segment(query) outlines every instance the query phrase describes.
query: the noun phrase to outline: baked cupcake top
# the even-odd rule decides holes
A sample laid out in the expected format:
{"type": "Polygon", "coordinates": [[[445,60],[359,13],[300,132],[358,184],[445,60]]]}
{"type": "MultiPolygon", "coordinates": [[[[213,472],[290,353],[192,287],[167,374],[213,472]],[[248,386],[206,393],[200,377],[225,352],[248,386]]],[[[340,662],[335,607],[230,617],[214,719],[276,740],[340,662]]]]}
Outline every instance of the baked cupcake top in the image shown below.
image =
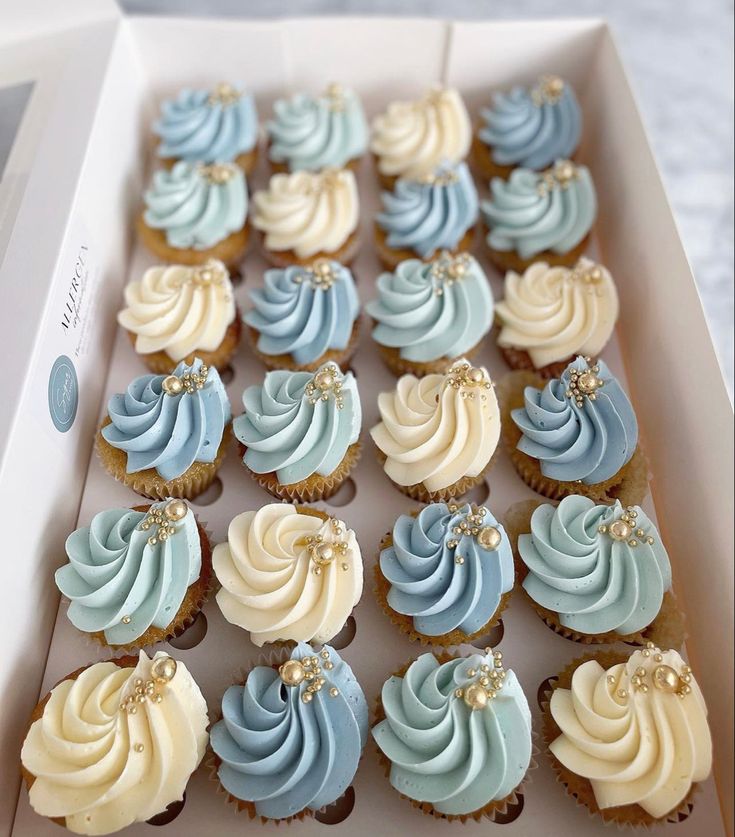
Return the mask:
{"type": "Polygon", "coordinates": [[[467,156],[471,144],[472,132],[470,119],[459,92],[454,88],[435,86],[426,92],[420,99],[409,102],[392,102],[385,112],[373,120],[370,149],[378,157],[378,168],[381,174],[403,178],[416,179],[431,173],[441,162],[458,163],[467,156]]]}
{"type": "Polygon", "coordinates": [[[377,224],[386,234],[386,243],[391,248],[413,250],[425,259],[443,248],[451,250],[457,248],[465,235],[476,223],[478,215],[478,199],[475,187],[466,164],[462,162],[454,165],[441,164],[431,173],[418,180],[398,179],[392,192],[382,192],[381,197],[383,209],[376,217],[377,224]]]}
{"type": "Polygon", "coordinates": [[[66,827],[74,833],[94,835],[109,834],[137,822],[143,822],[164,810],[170,803],[182,799],[188,779],[200,763],[206,749],[208,717],[204,697],[184,664],[159,651],[151,660],[141,650],[136,666],[117,666],[114,661],[98,662],[53,687],[41,717],[30,726],[21,751],[22,765],[36,778],[29,790],[30,805],[40,816],[64,818],[66,827]]]}
{"type": "Polygon", "coordinates": [[[559,505],[544,504],[535,510],[531,519],[531,533],[519,535],[518,551],[529,572],[522,585],[534,602],[558,614],[561,625],[583,634],[601,634],[612,632],[625,636],[641,631],[654,621],[660,611],[664,593],[671,588],[671,569],[668,556],[655,526],[638,505],[624,508],[618,500],[612,505],[597,505],[586,496],[573,495],[563,498],[559,505]]]}
{"type": "Polygon", "coordinates": [[[500,432],[500,414],[494,388],[485,367],[473,367],[465,359],[460,359],[444,374],[430,374],[420,378],[407,374],[398,379],[394,392],[380,394],[378,400],[381,422],[371,429],[372,438],[379,449],[386,457],[384,468],[390,478],[399,485],[408,486],[422,483],[429,492],[445,488],[465,476],[477,476],[484,470],[496,449],[500,432]]]}
{"type": "Polygon", "coordinates": [[[355,379],[351,372],[342,373],[338,365],[331,361],[322,365],[315,373],[280,370],[267,372],[262,385],[249,386],[243,393],[244,413],[233,420],[233,429],[237,438],[246,448],[243,461],[250,470],[259,474],[275,472],[278,482],[283,485],[297,483],[316,473],[324,477],[333,473],[341,462],[350,446],[358,441],[362,418],[360,399],[355,379]]]}
{"type": "Polygon", "coordinates": [[[333,82],[318,96],[296,94],[287,99],[278,99],[274,104],[274,119],[268,122],[267,126],[270,143],[269,156],[274,162],[285,163],[291,171],[308,170],[316,171],[328,167],[342,168],[351,160],[361,157],[367,149],[368,139],[368,127],[359,97],[351,90],[333,82]]]}
{"type": "Polygon", "coordinates": [[[275,174],[270,179],[268,189],[256,192],[253,197],[254,211],[253,225],[264,234],[265,248],[276,252],[290,250],[300,258],[308,258],[321,252],[330,253],[337,251],[357,229],[359,217],[359,205],[356,181],[352,171],[345,169],[326,169],[318,173],[301,171],[290,174],[275,174]]]}
{"type": "Polygon", "coordinates": [[[602,809],[631,804],[638,805],[654,818],[661,818],[678,807],[686,798],[693,784],[708,778],[712,763],[712,743],[704,698],[691,670],[675,650],[661,651],[650,643],[647,648],[633,652],[626,662],[617,664],[606,670],[594,659],[583,662],[574,670],[570,689],[555,688],[549,710],[562,733],[550,744],[551,753],[569,770],[590,780],[597,805],[602,809]]]}
{"type": "Polygon", "coordinates": [[[399,349],[400,357],[413,362],[427,362],[444,358],[456,358],[475,347],[492,327],[494,304],[489,282],[481,266],[468,252],[453,256],[444,250],[429,263],[416,259],[404,260],[393,271],[381,274],[377,281],[378,298],[367,303],[365,310],[376,322],[372,337],[381,345],[399,349]]]}
{"type": "Polygon", "coordinates": [[[163,351],[174,361],[179,362],[195,351],[213,351],[220,346],[228,328],[235,319],[236,310],[229,273],[220,260],[210,260],[204,266],[162,265],[149,268],[140,280],[130,282],[125,289],[125,308],[117,314],[119,324],[136,336],[135,349],[140,355],[163,351]]]}
{"type": "Polygon", "coordinates": [[[397,791],[414,800],[430,803],[438,813],[460,816],[478,812],[491,802],[504,799],[520,784],[529,767],[532,749],[531,716],[527,700],[513,671],[504,669],[500,653],[487,648],[485,654],[477,653],[467,657],[437,658],[431,653],[420,655],[401,676],[392,675],[382,687],[381,698],[385,718],[372,728],[372,734],[380,750],[391,763],[390,782],[397,791]]]}
{"type": "Polygon", "coordinates": [[[489,229],[487,240],[488,246],[497,251],[515,251],[525,260],[547,250],[560,254],[567,253],[579,244],[590,231],[596,216],[597,206],[595,189],[588,169],[583,166],[577,166],[567,160],[558,160],[552,168],[540,173],[523,168],[515,169],[508,179],[493,178],[490,184],[491,198],[481,203],[483,217],[489,229]]]}
{"type": "Polygon", "coordinates": [[[416,515],[400,515],[393,528],[392,544],[380,553],[380,570],[391,586],[387,599],[389,606],[395,611],[412,617],[415,630],[427,636],[439,636],[458,629],[468,636],[480,631],[489,621],[500,605],[502,595],[511,591],[514,581],[514,569],[512,552],[505,530],[485,506],[439,502],[425,506],[416,515]]]}
{"type": "Polygon", "coordinates": [[[633,457],[638,441],[637,420],[629,399],[617,380],[601,359],[592,364],[591,359],[578,356],[566,369],[560,378],[551,379],[541,390],[530,386],[524,390],[525,407],[512,410],[512,419],[522,432],[517,449],[540,461],[541,472],[549,478],[565,482],[580,481],[586,484],[599,484],[611,478],[633,457]]]}
{"type": "Polygon", "coordinates": [[[145,208],[143,219],[149,227],[164,231],[169,246],[180,249],[205,250],[244,228],[248,210],[248,196],[244,174],[238,165],[218,163],[210,165],[180,161],[170,170],[159,170],[154,174],[151,187],[144,195],[145,208]]]}
{"type": "Polygon", "coordinates": [[[343,350],[348,346],[360,307],[352,273],[348,268],[333,260],[319,259],[307,267],[295,266],[265,271],[264,286],[250,291],[250,297],[254,307],[244,315],[244,322],[258,331],[257,349],[265,355],[289,355],[299,364],[312,363],[331,350],[343,350]]]}
{"type": "Polygon", "coordinates": [[[305,809],[316,811],[336,801],[352,783],[367,738],[368,710],[365,696],[351,669],[331,647],[326,646],[318,653],[306,643],[299,643],[288,660],[278,668],[260,665],[250,671],[244,684],[230,686],[222,700],[222,720],[215,724],[211,732],[212,747],[219,760],[218,774],[221,785],[236,799],[253,802],[258,816],[279,820],[299,813],[305,809]]]}
{"type": "Polygon", "coordinates": [[[174,158],[191,162],[218,163],[234,162],[240,154],[251,151],[257,143],[258,131],[258,120],[254,100],[251,94],[242,91],[223,81],[210,90],[183,88],[175,99],[162,101],[160,116],[153,124],[153,132],[162,139],[157,149],[158,158],[174,158]]]}
{"type": "Polygon", "coordinates": [[[537,262],[528,267],[523,274],[508,271],[504,283],[504,299],[497,304],[496,311],[501,327],[497,340],[498,346],[527,350],[534,367],[540,368],[576,355],[598,355],[611,337],[619,313],[619,302],[615,284],[609,270],[583,256],[574,268],[550,267],[546,262],[537,262]]]}
{"type": "Polygon", "coordinates": [[[194,462],[211,463],[215,461],[225,428],[231,419],[229,400],[217,370],[206,366],[196,357],[192,364],[179,363],[171,375],[146,374],[134,379],[125,392],[113,395],[108,402],[109,423],[100,432],[110,445],[127,453],[126,472],[133,473],[152,468],[165,480],[172,480],[184,474],[194,462]]]}
{"type": "Polygon", "coordinates": [[[291,504],[273,503],[237,516],[230,523],[226,542],[216,545],[213,554],[213,568],[222,588],[215,598],[226,620],[250,632],[251,641],[258,646],[275,641],[306,641],[327,642],[339,632],[361,597],[363,582],[362,556],[354,532],[338,519],[301,510],[291,504]]]}
{"type": "Polygon", "coordinates": [[[535,170],[546,168],[557,160],[571,157],[578,147],[582,124],[581,110],[572,87],[557,75],[541,76],[533,88],[516,86],[505,92],[495,94],[492,107],[481,110],[482,123],[478,133],[481,140],[490,147],[493,160],[500,165],[513,165],[535,170]]]}
{"type": "Polygon", "coordinates": [[[65,542],[69,563],[56,570],[55,579],[60,592],[72,601],[66,614],[76,628],[87,633],[103,632],[106,643],[113,645],[128,645],[142,636],[152,626],[163,630],[174,620],[190,585],[200,577],[202,561],[200,538],[195,517],[185,501],[176,499],[152,504],[148,511],[137,511],[129,508],[105,510],[95,515],[90,525],[75,530],[65,542]]]}

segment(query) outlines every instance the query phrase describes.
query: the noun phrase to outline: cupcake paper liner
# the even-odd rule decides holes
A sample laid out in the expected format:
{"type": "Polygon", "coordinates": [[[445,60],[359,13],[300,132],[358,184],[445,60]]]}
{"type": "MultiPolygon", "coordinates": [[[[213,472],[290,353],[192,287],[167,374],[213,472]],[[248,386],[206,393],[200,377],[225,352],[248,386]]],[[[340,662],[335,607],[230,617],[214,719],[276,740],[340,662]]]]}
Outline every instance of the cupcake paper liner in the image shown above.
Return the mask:
{"type": "Polygon", "coordinates": [[[528,569],[520,556],[518,549],[518,538],[520,534],[529,533],[531,516],[536,508],[543,504],[539,501],[531,500],[516,504],[509,509],[504,518],[504,524],[512,545],[516,572],[516,582],[533,609],[546,625],[561,636],[581,644],[612,644],[618,642],[624,642],[632,645],[645,646],[648,641],[660,647],[678,649],[682,647],[687,637],[686,620],[672,591],[665,592],[660,610],[653,622],[641,631],[626,635],[611,631],[598,634],[584,634],[562,625],[559,620],[559,614],[543,607],[532,599],[522,587],[522,583],[528,574],[528,569]]]}
{"type": "MultiPolygon", "coordinates": [[[[405,248],[401,249],[390,247],[387,243],[387,234],[376,222],[374,226],[374,244],[376,252],[385,268],[390,271],[395,270],[399,263],[405,260],[420,258],[425,262],[431,261],[439,253],[435,252],[426,257],[421,257],[412,249],[405,248]]],[[[456,247],[451,249],[444,248],[453,255],[470,250],[474,242],[475,228],[471,227],[464,235],[456,247]]]]}
{"type": "Polygon", "coordinates": [[[524,389],[528,386],[543,388],[547,382],[537,374],[523,371],[508,373],[498,383],[497,390],[501,411],[501,432],[508,453],[517,472],[530,488],[554,501],[572,494],[582,495],[601,503],[611,503],[617,499],[625,506],[640,504],[648,493],[648,462],[639,444],[630,460],[610,479],[590,486],[582,482],[562,482],[542,475],[539,461],[518,450],[517,444],[523,434],[511,418],[512,410],[524,406],[524,389]]]}
{"type": "Polygon", "coordinates": [[[478,176],[487,186],[493,178],[499,177],[504,180],[508,178],[515,167],[513,164],[504,165],[496,163],[492,157],[492,148],[487,145],[479,136],[479,131],[482,126],[478,123],[475,128],[470,153],[471,164],[478,176]]]}
{"type": "MultiPolygon", "coordinates": [[[[444,374],[459,358],[440,358],[435,360],[422,362],[406,360],[400,356],[400,349],[393,347],[389,347],[376,343],[382,360],[391,372],[398,377],[407,374],[412,374],[419,378],[429,374],[444,374]]],[[[480,342],[462,354],[462,359],[471,360],[477,353],[480,347],[480,342]]]]}
{"type": "Polygon", "coordinates": [[[528,371],[534,373],[547,381],[554,378],[559,378],[566,369],[569,364],[574,361],[575,356],[570,356],[564,360],[551,363],[539,368],[535,367],[530,355],[527,351],[521,349],[510,347],[503,347],[498,345],[499,350],[508,364],[513,370],[528,371]]]}
{"type": "MultiPolygon", "coordinates": [[[[259,150],[257,141],[253,148],[240,154],[235,158],[234,163],[240,167],[244,172],[246,176],[251,174],[259,158],[259,150]]],[[[175,164],[180,161],[180,158],[170,157],[158,157],[158,148],[162,139],[153,133],[152,135],[151,147],[155,164],[160,167],[168,170],[172,169],[175,164]]]]}
{"type": "Polygon", "coordinates": [[[607,824],[615,823],[619,827],[643,828],[647,829],[663,823],[676,823],[688,817],[694,805],[694,798],[699,789],[698,784],[693,784],[684,800],[663,818],[655,818],[637,804],[632,804],[603,809],[598,807],[590,781],[576,774],[562,764],[549,750],[549,745],[562,733],[550,711],[551,697],[555,688],[570,688],[574,670],[583,663],[594,659],[605,669],[627,661],[627,655],[612,651],[602,651],[594,654],[588,654],[573,661],[559,674],[555,682],[541,696],[542,723],[542,734],[547,753],[557,778],[568,794],[589,811],[591,818],[600,818],[607,824]]]}
{"type": "Polygon", "coordinates": [[[250,223],[246,222],[242,229],[228,236],[211,247],[203,250],[196,250],[192,248],[177,248],[170,245],[167,241],[165,231],[148,227],[141,212],[137,220],[137,232],[143,242],[151,253],[167,262],[188,265],[201,265],[212,259],[218,259],[227,265],[237,265],[245,256],[249,240],[250,223]]]}
{"type": "Polygon", "coordinates": [[[356,230],[348,236],[347,240],[336,250],[327,252],[321,251],[302,257],[298,256],[294,250],[270,250],[265,244],[265,235],[261,232],[259,237],[260,247],[265,259],[273,266],[277,268],[285,268],[295,265],[307,267],[319,259],[334,260],[348,267],[359,251],[359,242],[358,231],[356,230]]]}
{"type": "MultiPolygon", "coordinates": [[[[522,273],[535,262],[542,261],[551,266],[563,266],[571,268],[586,251],[590,240],[589,232],[580,243],[566,253],[559,254],[551,250],[544,250],[528,258],[521,258],[516,250],[506,251],[499,251],[487,245],[488,254],[490,259],[497,268],[504,272],[511,270],[522,273]]],[[[482,229],[482,234],[487,244],[488,229],[484,223],[482,229]]]]}
{"type": "MultiPolygon", "coordinates": [[[[126,473],[127,452],[112,447],[103,436],[100,429],[97,434],[95,447],[102,465],[110,475],[144,497],[155,500],[162,500],[172,497],[193,500],[211,485],[224,459],[231,435],[231,425],[227,425],[224,431],[215,461],[211,463],[196,462],[181,476],[169,481],[163,480],[154,468],[134,473],[126,473]]],[[[108,415],[102,423],[101,428],[112,422],[108,415]]]]}
{"type": "MultiPolygon", "coordinates": [[[[266,144],[266,154],[270,168],[272,173],[291,173],[288,163],[272,160],[270,156],[270,149],[271,143],[269,139],[266,144]]],[[[358,171],[363,158],[362,155],[352,158],[339,168],[344,170],[348,169],[354,172],[358,171]]]]}

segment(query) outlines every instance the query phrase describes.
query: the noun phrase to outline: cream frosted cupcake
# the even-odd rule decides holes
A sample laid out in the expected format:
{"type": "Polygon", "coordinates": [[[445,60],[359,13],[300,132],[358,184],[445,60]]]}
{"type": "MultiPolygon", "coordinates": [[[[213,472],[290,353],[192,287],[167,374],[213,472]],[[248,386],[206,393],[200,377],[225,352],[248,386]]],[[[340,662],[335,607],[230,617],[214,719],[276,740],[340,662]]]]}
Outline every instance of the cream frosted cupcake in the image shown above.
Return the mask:
{"type": "Polygon", "coordinates": [[[21,753],[22,768],[33,810],[78,834],[96,835],[109,834],[162,813],[168,805],[183,798],[187,782],[203,758],[208,740],[207,727],[209,722],[205,700],[186,666],[160,651],[150,660],[142,650],[138,657],[126,657],[93,664],[71,674],[58,683],[34,710],[21,753]]]}
{"type": "Polygon", "coordinates": [[[605,821],[630,826],[650,826],[664,821],[678,822],[680,813],[688,814],[696,786],[710,775],[712,763],[712,741],[704,698],[691,670],[675,650],[661,651],[652,644],[629,655],[611,651],[577,660],[559,675],[544,711],[544,735],[560,782],[571,796],[605,821]]]}
{"type": "Polygon", "coordinates": [[[271,178],[267,189],[256,192],[253,197],[253,224],[262,234],[264,255],[275,267],[286,267],[293,264],[305,266],[318,259],[330,259],[348,265],[356,254],[358,246],[359,201],[355,176],[351,170],[329,168],[317,173],[299,171],[292,174],[275,174],[271,178]]]}
{"type": "Polygon", "coordinates": [[[232,520],[228,528],[227,541],[216,546],[213,555],[214,571],[222,587],[215,598],[226,620],[249,632],[251,641],[258,646],[271,642],[327,642],[339,633],[362,595],[363,567],[361,553],[354,532],[341,521],[315,509],[275,503],[239,515],[232,520]]]}
{"type": "Polygon", "coordinates": [[[425,502],[444,500],[460,497],[481,480],[497,447],[500,434],[500,412],[493,384],[485,367],[474,367],[461,358],[446,374],[430,374],[420,379],[410,374],[401,376],[393,393],[380,393],[378,400],[381,422],[370,431],[386,473],[399,490],[413,498],[425,502]]]}
{"type": "Polygon", "coordinates": [[[468,156],[472,140],[472,128],[465,105],[458,91],[454,88],[437,85],[428,90],[420,99],[413,101],[397,101],[390,104],[384,113],[375,118],[372,125],[372,137],[370,147],[375,159],[382,187],[390,189],[398,178],[416,180],[432,173],[440,163],[457,164],[468,156]]]}
{"type": "Polygon", "coordinates": [[[226,266],[218,260],[212,260],[199,267],[182,265],[158,266],[147,269],[141,280],[130,282],[125,289],[125,308],[117,314],[118,323],[127,330],[137,352],[154,373],[170,373],[181,360],[191,364],[196,355],[207,365],[223,371],[238,347],[242,324],[237,314],[232,285],[226,266]]]}
{"type": "Polygon", "coordinates": [[[619,312],[618,294],[612,276],[606,268],[582,256],[573,269],[549,266],[546,262],[535,262],[521,274],[509,270],[504,280],[504,299],[496,304],[496,317],[501,327],[496,341],[511,368],[534,370],[544,377],[558,377],[577,355],[598,356],[612,335],[619,312]]]}

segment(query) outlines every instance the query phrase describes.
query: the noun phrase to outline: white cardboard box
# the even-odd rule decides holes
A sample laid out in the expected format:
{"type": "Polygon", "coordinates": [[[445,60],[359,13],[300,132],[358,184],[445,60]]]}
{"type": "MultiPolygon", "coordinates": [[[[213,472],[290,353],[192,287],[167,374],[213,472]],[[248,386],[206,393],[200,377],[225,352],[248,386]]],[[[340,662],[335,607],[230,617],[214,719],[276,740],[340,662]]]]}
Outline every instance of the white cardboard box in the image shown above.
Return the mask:
{"type": "MultiPolygon", "coordinates": [[[[23,26],[11,30],[0,58],[0,84],[38,73],[39,80],[25,116],[0,193],[7,239],[0,238],[0,324],[7,374],[0,420],[0,498],[4,537],[0,746],[0,830],[20,835],[57,835],[56,827],[34,815],[19,787],[18,756],[29,713],[39,695],[74,667],[106,656],[71,628],[53,582],[53,570],[64,561],[64,537],[104,507],[135,504],[135,496],[106,476],[91,455],[94,430],[108,397],[144,369],[114,325],[124,283],[153,261],[135,245],[131,225],[150,166],[148,125],[159,100],[185,84],[210,84],[222,79],[245,83],[255,93],[261,118],[268,116],[274,96],[339,80],[358,89],[371,116],[392,99],[415,94],[435,79],[458,85],[474,113],[493,90],[552,71],[566,76],[579,92],[586,120],[581,158],[592,170],[601,204],[594,246],[617,280],[623,308],[616,339],[603,356],[628,384],[653,472],[651,500],[674,567],[675,589],[689,616],[688,654],[708,702],[715,741],[715,777],[704,784],[691,817],[675,827],[677,835],[732,833],[733,533],[733,418],[694,284],[615,45],[605,24],[595,20],[513,23],[461,23],[400,19],[311,19],[270,22],[120,18],[106,6],[79,26],[36,41],[22,40],[23,26]],[[74,358],[80,398],[71,430],[59,432],[50,420],[48,395],[50,371],[60,354],[74,358]]],[[[411,503],[390,487],[377,466],[365,431],[365,454],[355,476],[357,492],[338,512],[358,533],[367,568],[365,593],[355,615],[358,633],[345,651],[372,703],[385,676],[421,651],[397,635],[374,604],[370,575],[379,537],[411,503]]],[[[516,595],[504,618],[506,663],[517,672],[538,720],[537,685],[585,650],[552,634],[516,595]]],[[[390,790],[369,743],[355,781],[355,808],[338,833],[444,833],[451,826],[419,814],[390,790]]],[[[507,834],[589,834],[603,829],[561,791],[542,752],[519,819],[505,827],[507,834]]],[[[207,636],[196,648],[176,651],[194,671],[213,711],[233,673],[260,653],[209,604],[207,636]]],[[[182,834],[235,834],[250,824],[225,805],[201,769],[191,780],[186,806],[171,828],[182,834]]],[[[230,453],[222,472],[222,497],[196,509],[220,541],[233,514],[269,502],[230,453]]],[[[368,162],[360,175],[364,248],[355,266],[362,299],[370,298],[378,267],[368,242],[378,191],[368,162]]],[[[366,333],[355,362],[368,430],[376,418],[376,393],[392,383],[366,333]]],[[[532,495],[504,460],[491,472],[489,506],[501,516],[512,502],[532,495]]],[[[244,347],[237,356],[230,396],[237,415],[243,387],[264,373],[244,347]]],[[[259,280],[264,262],[251,253],[238,300],[259,280]]],[[[498,377],[506,368],[490,340],[481,358],[498,377]]],[[[291,826],[305,835],[325,831],[319,822],[291,826]]],[[[487,833],[493,825],[468,824],[462,834],[487,833]]],[[[503,289],[499,274],[488,269],[497,299],[503,289]]],[[[262,164],[253,180],[256,189],[266,181],[262,164]]],[[[143,824],[129,833],[151,833],[143,824]]]]}

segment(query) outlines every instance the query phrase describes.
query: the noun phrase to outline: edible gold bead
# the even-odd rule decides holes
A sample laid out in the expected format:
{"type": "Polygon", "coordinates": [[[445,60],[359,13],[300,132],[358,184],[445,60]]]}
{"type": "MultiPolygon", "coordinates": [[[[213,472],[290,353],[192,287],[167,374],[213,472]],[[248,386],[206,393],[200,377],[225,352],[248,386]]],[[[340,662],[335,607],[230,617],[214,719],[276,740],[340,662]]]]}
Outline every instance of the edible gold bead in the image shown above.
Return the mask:
{"type": "Polygon", "coordinates": [[[336,687],[332,687],[331,689],[330,687],[329,693],[331,697],[335,697],[339,695],[339,691],[336,687]]]}
{"type": "Polygon", "coordinates": [[[177,663],[171,656],[163,656],[154,660],[151,666],[151,675],[155,681],[166,683],[171,681],[175,676],[177,669],[177,663]]]}
{"type": "Polygon", "coordinates": [[[306,674],[302,662],[295,659],[290,659],[285,662],[279,667],[278,672],[282,682],[289,686],[297,686],[303,682],[306,674]]]}
{"type": "Polygon", "coordinates": [[[632,531],[632,530],[629,524],[621,518],[621,519],[614,521],[608,528],[609,535],[613,540],[620,541],[624,541],[628,539],[632,531]]]}
{"type": "Polygon", "coordinates": [[[680,683],[679,676],[675,670],[669,665],[662,664],[657,666],[652,673],[652,679],[655,687],[663,691],[673,693],[679,688],[680,683]]]}
{"type": "Polygon", "coordinates": [[[176,375],[169,375],[163,380],[161,385],[162,389],[166,394],[173,395],[181,394],[184,388],[182,381],[176,375]]]}
{"type": "Polygon", "coordinates": [[[136,753],[140,753],[144,751],[144,745],[141,743],[136,743],[133,748],[136,753]]]}
{"type": "Polygon", "coordinates": [[[484,688],[478,684],[473,683],[464,691],[464,701],[468,707],[473,710],[482,710],[487,706],[488,700],[488,695],[484,688]]]}
{"type": "Polygon", "coordinates": [[[185,501],[181,499],[173,499],[167,503],[164,509],[164,514],[169,520],[176,521],[182,520],[186,515],[188,511],[188,507],[185,501]]]}
{"type": "Polygon", "coordinates": [[[497,527],[493,526],[484,526],[479,532],[477,536],[478,543],[483,549],[491,551],[498,549],[502,539],[501,533],[497,527]]]}

